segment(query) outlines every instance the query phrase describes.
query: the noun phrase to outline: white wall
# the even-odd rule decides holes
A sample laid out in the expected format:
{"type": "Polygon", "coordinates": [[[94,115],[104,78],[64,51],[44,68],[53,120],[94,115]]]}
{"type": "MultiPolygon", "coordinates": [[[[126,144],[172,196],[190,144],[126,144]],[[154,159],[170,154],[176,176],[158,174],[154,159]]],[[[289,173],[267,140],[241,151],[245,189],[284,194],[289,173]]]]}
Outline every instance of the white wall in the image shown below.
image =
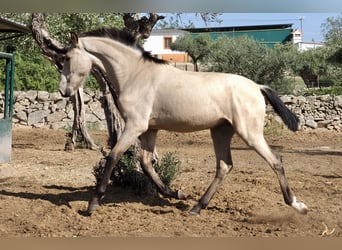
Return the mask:
{"type": "Polygon", "coordinates": [[[296,43],[296,45],[300,51],[306,51],[310,49],[313,49],[324,46],[324,43],[308,42],[300,42],[296,43]]]}
{"type": "Polygon", "coordinates": [[[173,42],[181,35],[185,33],[186,32],[181,31],[169,30],[153,30],[149,38],[146,39],[143,45],[144,49],[151,52],[151,54],[160,54],[158,55],[165,54],[177,54],[181,53],[178,51],[174,51],[170,49],[165,49],[164,46],[164,37],[172,37],[172,42],[173,42]]]}

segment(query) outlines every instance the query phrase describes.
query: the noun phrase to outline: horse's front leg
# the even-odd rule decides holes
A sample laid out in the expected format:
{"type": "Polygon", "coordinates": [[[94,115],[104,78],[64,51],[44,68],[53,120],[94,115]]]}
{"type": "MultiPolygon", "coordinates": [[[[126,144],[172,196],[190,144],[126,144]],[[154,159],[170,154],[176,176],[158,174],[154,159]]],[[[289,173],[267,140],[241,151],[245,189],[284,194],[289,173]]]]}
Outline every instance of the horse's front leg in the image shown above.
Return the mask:
{"type": "Polygon", "coordinates": [[[87,212],[89,216],[100,204],[100,201],[103,197],[111,175],[114,168],[120,158],[124,152],[126,152],[129,147],[134,143],[140,134],[137,129],[130,129],[130,126],[126,124],[125,130],[123,132],[117,143],[108,155],[103,176],[101,181],[97,184],[95,193],[89,202],[87,212]]]}
{"type": "Polygon", "coordinates": [[[157,130],[148,130],[140,136],[142,152],[141,157],[141,163],[145,174],[147,174],[152,181],[156,186],[159,192],[164,195],[164,196],[183,200],[186,199],[185,195],[179,190],[177,191],[173,190],[169,187],[163,183],[158,174],[155,170],[152,164],[153,156],[153,154],[155,147],[156,140],[157,130]]]}

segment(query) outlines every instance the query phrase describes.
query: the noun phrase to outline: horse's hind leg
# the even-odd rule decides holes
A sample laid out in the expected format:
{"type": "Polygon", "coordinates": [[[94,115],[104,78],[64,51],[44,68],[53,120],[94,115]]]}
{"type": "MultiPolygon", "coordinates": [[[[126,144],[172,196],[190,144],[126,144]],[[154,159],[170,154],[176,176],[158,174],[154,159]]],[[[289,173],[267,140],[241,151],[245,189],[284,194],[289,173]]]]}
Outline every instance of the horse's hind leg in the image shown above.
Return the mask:
{"type": "Polygon", "coordinates": [[[196,205],[191,209],[190,214],[197,215],[199,214],[202,208],[206,208],[209,202],[220,186],[224,178],[228,172],[230,172],[233,166],[232,161],[230,146],[231,139],[234,133],[233,127],[229,124],[227,124],[217,127],[211,129],[211,136],[213,140],[216,158],[216,174],[214,179],[204,194],[196,205]]]}
{"type": "Polygon", "coordinates": [[[157,130],[148,130],[148,131],[144,133],[140,136],[142,152],[141,157],[141,161],[144,172],[147,174],[156,186],[159,192],[164,195],[168,197],[170,197],[178,199],[185,199],[185,197],[180,190],[176,191],[171,190],[168,186],[164,184],[160,178],[160,176],[156,172],[152,164],[153,156],[153,154],[155,147],[157,130]]]}
{"type": "MultiPolygon", "coordinates": [[[[242,128],[238,129],[238,132],[243,139],[251,146],[268,162],[272,169],[276,174],[280,185],[284,200],[287,205],[291,206],[299,212],[299,213],[306,214],[308,209],[305,204],[301,202],[297,202],[296,198],[293,194],[289,186],[287,179],[285,175],[285,171],[282,164],[281,157],[273,153],[264,138],[263,133],[263,123],[260,123],[260,126],[255,126],[252,128],[242,130],[242,128]]],[[[249,123],[253,125],[253,122],[249,123]]]]}

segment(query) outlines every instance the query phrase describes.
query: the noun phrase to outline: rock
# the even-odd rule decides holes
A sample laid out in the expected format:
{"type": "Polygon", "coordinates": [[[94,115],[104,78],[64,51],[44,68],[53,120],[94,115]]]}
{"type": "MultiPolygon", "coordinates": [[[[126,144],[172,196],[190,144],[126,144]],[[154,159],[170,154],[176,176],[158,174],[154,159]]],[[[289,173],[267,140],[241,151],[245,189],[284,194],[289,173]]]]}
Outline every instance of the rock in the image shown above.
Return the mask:
{"type": "Polygon", "coordinates": [[[54,129],[64,129],[71,128],[73,123],[71,122],[73,121],[58,121],[60,122],[55,122],[51,124],[50,124],[49,128],[54,129]]]}
{"type": "Polygon", "coordinates": [[[294,104],[296,100],[295,100],[293,96],[289,95],[284,95],[286,96],[282,96],[280,97],[282,101],[286,104],[294,104]]]}
{"type": "Polygon", "coordinates": [[[26,92],[26,98],[32,103],[34,103],[35,102],[38,95],[38,92],[36,91],[30,90],[26,92]]]}
{"type": "Polygon", "coordinates": [[[43,102],[45,102],[49,100],[49,96],[50,96],[49,92],[45,91],[38,91],[38,98],[37,96],[38,101],[43,102]]]}
{"type": "Polygon", "coordinates": [[[334,101],[334,105],[338,107],[342,108],[342,96],[335,96],[334,101]]]}
{"type": "Polygon", "coordinates": [[[58,111],[47,115],[46,117],[46,121],[50,123],[53,123],[61,121],[68,116],[67,115],[64,111],[58,111]]]}
{"type": "Polygon", "coordinates": [[[101,107],[101,103],[99,102],[93,102],[91,103],[90,103],[89,107],[93,114],[100,120],[105,120],[105,116],[103,108],[101,107]]]}
{"type": "Polygon", "coordinates": [[[311,128],[316,129],[318,125],[317,126],[317,122],[313,121],[315,120],[310,119],[306,121],[305,124],[307,126],[311,128]]]}
{"type": "Polygon", "coordinates": [[[28,114],[28,120],[27,122],[28,126],[31,126],[43,121],[44,119],[50,112],[45,110],[39,110],[28,114]]]}
{"type": "Polygon", "coordinates": [[[326,121],[321,121],[317,122],[317,128],[321,128],[326,127],[333,122],[331,121],[333,120],[324,120],[326,121]]]}
{"type": "Polygon", "coordinates": [[[60,110],[64,110],[67,104],[67,102],[68,100],[64,98],[65,99],[61,99],[59,100],[55,103],[56,107],[55,105],[56,110],[55,108],[56,111],[60,110]]]}
{"type": "Polygon", "coordinates": [[[84,91],[83,100],[85,104],[86,104],[92,100],[93,100],[94,92],[88,89],[85,89],[84,91]]]}
{"type": "Polygon", "coordinates": [[[12,116],[18,119],[20,121],[27,122],[28,120],[28,118],[26,112],[22,111],[20,111],[16,113],[12,116]]]}
{"type": "MultiPolygon", "coordinates": [[[[51,93],[50,96],[50,101],[55,102],[59,101],[60,100],[65,99],[61,96],[62,95],[58,92],[54,92],[56,93],[51,93]]],[[[69,98],[65,98],[66,99],[70,99],[69,98]]]]}
{"type": "Polygon", "coordinates": [[[25,99],[26,95],[26,93],[21,91],[15,91],[14,94],[14,101],[15,103],[25,99]]]}

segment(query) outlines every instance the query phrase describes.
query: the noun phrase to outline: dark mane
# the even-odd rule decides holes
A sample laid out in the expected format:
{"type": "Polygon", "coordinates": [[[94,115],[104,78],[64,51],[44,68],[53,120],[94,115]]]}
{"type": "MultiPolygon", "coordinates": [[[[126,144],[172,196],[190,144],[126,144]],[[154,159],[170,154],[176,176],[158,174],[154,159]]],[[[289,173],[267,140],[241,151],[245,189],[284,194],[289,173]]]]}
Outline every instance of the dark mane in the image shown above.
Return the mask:
{"type": "Polygon", "coordinates": [[[167,63],[165,60],[159,59],[153,56],[152,56],[150,52],[144,50],[142,46],[138,44],[136,39],[134,35],[127,31],[114,28],[100,28],[98,29],[86,32],[79,34],[79,37],[104,37],[112,39],[121,43],[139,50],[142,54],[142,57],[146,60],[154,62],[159,64],[163,64],[167,63]]]}

